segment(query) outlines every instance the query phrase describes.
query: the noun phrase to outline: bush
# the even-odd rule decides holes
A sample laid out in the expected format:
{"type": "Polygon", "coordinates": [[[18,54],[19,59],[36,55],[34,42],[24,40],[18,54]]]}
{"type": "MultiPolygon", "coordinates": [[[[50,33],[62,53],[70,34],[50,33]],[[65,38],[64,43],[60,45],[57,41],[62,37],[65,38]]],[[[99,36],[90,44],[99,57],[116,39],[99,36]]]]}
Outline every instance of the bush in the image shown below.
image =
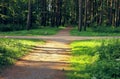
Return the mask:
{"type": "Polygon", "coordinates": [[[120,33],[120,27],[115,27],[117,28],[110,26],[106,26],[102,25],[104,26],[94,26],[92,27],[92,31],[96,32],[105,33],[120,33]]]}
{"type": "Polygon", "coordinates": [[[80,41],[76,41],[71,44],[72,48],[72,57],[70,62],[71,62],[72,71],[68,73],[68,79],[120,79],[120,39],[114,39],[108,40],[109,39],[105,40],[92,40],[80,41]]]}
{"type": "Polygon", "coordinates": [[[101,58],[95,63],[91,66],[89,67],[92,67],[91,70],[92,71],[91,74],[92,75],[97,79],[120,79],[120,74],[119,76],[120,72],[120,41],[116,40],[118,41],[114,41],[111,43],[107,43],[109,44],[104,43],[99,47],[97,53],[99,54],[99,58],[101,58]]]}
{"type": "Polygon", "coordinates": [[[21,30],[25,29],[25,26],[21,25],[14,24],[10,24],[4,25],[6,24],[0,24],[0,31],[2,32],[15,31],[21,30]]]}

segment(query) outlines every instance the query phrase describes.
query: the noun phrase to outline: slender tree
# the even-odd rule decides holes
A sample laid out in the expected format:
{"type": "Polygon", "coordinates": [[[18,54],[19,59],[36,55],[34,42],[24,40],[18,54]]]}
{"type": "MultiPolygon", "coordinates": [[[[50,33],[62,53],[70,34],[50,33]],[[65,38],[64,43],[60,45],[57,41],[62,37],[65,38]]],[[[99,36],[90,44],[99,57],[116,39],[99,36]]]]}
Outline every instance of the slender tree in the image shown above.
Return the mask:
{"type": "Polygon", "coordinates": [[[27,30],[30,30],[32,26],[32,7],[31,2],[33,1],[29,0],[28,3],[28,10],[27,23],[27,30]]]}
{"type": "Polygon", "coordinates": [[[85,13],[84,20],[84,31],[86,31],[87,21],[87,4],[88,0],[85,0],[85,8],[84,12],[85,10],[84,15],[85,13]]]}
{"type": "Polygon", "coordinates": [[[41,24],[42,26],[46,26],[47,20],[47,1],[45,0],[41,0],[41,13],[40,11],[41,15],[41,24]]]}
{"type": "Polygon", "coordinates": [[[78,30],[81,31],[82,31],[82,0],[79,0],[79,21],[78,30]]]}

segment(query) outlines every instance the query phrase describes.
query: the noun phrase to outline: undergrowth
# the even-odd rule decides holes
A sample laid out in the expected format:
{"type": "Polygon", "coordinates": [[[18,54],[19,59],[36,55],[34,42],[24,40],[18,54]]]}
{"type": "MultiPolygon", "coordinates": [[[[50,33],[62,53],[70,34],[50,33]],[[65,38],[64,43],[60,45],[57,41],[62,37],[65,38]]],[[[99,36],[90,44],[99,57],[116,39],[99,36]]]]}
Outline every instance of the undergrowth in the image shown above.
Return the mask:
{"type": "Polygon", "coordinates": [[[89,27],[88,26],[87,31],[83,31],[79,32],[77,28],[74,28],[72,31],[71,29],[71,33],[70,31],[71,35],[76,36],[119,36],[120,34],[120,27],[115,27],[117,28],[110,26],[92,26],[94,27],[89,27]]]}
{"type": "Polygon", "coordinates": [[[71,61],[71,68],[72,70],[66,75],[68,75],[68,79],[120,79],[120,39],[114,39],[110,40],[106,39],[107,40],[92,40],[80,41],[76,41],[71,44],[72,50],[72,57],[70,63],[71,61]]]}

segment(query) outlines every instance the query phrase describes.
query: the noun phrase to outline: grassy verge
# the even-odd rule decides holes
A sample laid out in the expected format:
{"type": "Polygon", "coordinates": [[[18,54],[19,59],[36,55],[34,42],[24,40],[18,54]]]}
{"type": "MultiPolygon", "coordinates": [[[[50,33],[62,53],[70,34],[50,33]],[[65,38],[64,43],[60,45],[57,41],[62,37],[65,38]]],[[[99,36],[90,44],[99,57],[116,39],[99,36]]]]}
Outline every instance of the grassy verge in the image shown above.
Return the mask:
{"type": "MultiPolygon", "coordinates": [[[[71,30],[70,34],[74,36],[120,36],[120,32],[117,32],[117,31],[116,32],[113,31],[113,32],[111,30],[109,30],[110,28],[107,28],[106,30],[109,30],[109,31],[107,31],[105,32],[105,30],[100,32],[99,30],[95,30],[94,32],[92,29],[88,28],[87,31],[81,31],[80,33],[77,29],[77,28],[74,28],[73,30],[71,30]],[[110,32],[111,31],[111,32],[110,32]]],[[[103,27],[102,29],[104,29],[103,27]]]]}
{"type": "Polygon", "coordinates": [[[72,50],[72,57],[70,61],[71,62],[71,66],[72,70],[66,75],[68,75],[68,79],[120,79],[120,74],[119,76],[120,72],[120,39],[118,40],[110,40],[106,39],[108,40],[94,40],[80,41],[76,41],[71,44],[72,50]]]}
{"type": "Polygon", "coordinates": [[[1,39],[0,37],[0,71],[3,67],[8,66],[14,64],[16,60],[28,53],[29,49],[33,46],[37,44],[42,44],[45,42],[41,40],[32,40],[18,39],[20,40],[16,39],[1,39]]]}
{"type": "Polygon", "coordinates": [[[61,28],[52,28],[47,27],[39,29],[28,30],[30,31],[24,30],[20,31],[6,32],[0,32],[0,35],[5,36],[7,35],[12,36],[34,36],[47,35],[53,35],[57,33],[61,28]]]}

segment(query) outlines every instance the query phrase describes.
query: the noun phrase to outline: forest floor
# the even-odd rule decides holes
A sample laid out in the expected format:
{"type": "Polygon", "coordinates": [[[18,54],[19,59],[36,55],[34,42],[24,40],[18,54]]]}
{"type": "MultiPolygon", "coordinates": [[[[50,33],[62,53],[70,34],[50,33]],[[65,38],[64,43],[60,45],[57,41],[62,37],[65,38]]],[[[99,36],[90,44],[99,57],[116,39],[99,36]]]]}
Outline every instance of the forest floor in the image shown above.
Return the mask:
{"type": "Polygon", "coordinates": [[[65,29],[60,31],[57,35],[49,36],[0,36],[0,38],[19,38],[36,39],[42,39],[46,40],[46,44],[44,45],[34,47],[32,51],[26,56],[22,58],[13,66],[9,67],[3,71],[4,72],[0,75],[0,79],[66,79],[65,72],[71,69],[69,67],[70,65],[68,61],[71,55],[70,56],[71,48],[69,47],[69,43],[74,40],[85,40],[90,39],[111,38],[120,38],[120,37],[90,37],[86,37],[70,36],[69,33],[69,31],[73,28],[69,27],[65,29]]]}

